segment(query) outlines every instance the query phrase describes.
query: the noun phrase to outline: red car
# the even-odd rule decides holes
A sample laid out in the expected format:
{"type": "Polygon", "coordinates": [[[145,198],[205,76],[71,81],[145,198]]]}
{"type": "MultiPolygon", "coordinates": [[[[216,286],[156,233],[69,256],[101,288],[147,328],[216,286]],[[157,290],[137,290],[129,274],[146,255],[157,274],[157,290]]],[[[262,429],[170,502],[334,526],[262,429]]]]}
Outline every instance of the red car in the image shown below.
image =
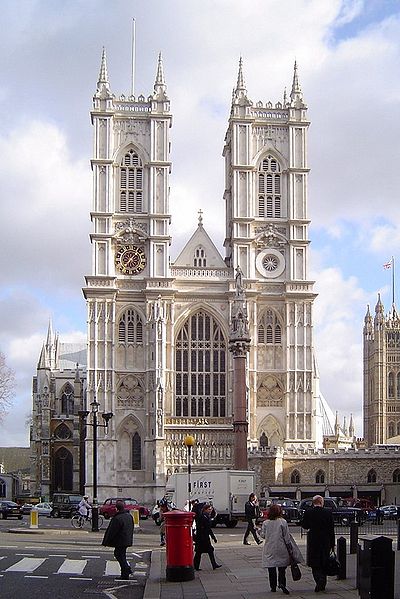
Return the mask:
{"type": "Polygon", "coordinates": [[[142,519],[147,519],[150,515],[150,511],[147,507],[140,505],[135,499],[131,498],[108,498],[99,508],[99,512],[103,515],[105,519],[108,519],[115,515],[116,511],[116,501],[120,500],[124,502],[126,510],[139,510],[139,517],[142,519]]]}

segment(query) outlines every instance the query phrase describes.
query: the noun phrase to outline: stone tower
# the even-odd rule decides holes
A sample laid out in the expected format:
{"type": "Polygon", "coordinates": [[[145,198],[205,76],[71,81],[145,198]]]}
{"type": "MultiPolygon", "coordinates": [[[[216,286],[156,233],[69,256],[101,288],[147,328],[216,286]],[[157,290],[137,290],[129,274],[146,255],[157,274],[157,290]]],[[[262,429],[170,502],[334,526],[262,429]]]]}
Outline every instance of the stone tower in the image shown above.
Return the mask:
{"type": "Polygon", "coordinates": [[[307,109],[299,83],[296,63],[290,96],[275,104],[253,103],[249,98],[244,80],[242,62],[240,61],[237,85],[233,92],[230,120],[225,140],[226,188],[225,192],[226,212],[226,263],[232,267],[239,266],[242,271],[249,311],[251,345],[249,357],[250,439],[262,439],[266,445],[286,446],[311,445],[317,442],[320,413],[317,398],[318,379],[313,360],[313,328],[312,311],[314,298],[313,282],[308,279],[307,273],[309,240],[308,235],[307,191],[308,187],[307,138],[308,126],[307,109]]]}
{"type": "Polygon", "coordinates": [[[390,439],[400,434],[400,319],[393,304],[389,315],[385,315],[383,304],[379,294],[375,310],[375,314],[373,319],[368,306],[364,322],[363,340],[364,344],[364,391],[363,396],[364,418],[364,435],[367,447],[376,444],[390,443],[390,439]]]}

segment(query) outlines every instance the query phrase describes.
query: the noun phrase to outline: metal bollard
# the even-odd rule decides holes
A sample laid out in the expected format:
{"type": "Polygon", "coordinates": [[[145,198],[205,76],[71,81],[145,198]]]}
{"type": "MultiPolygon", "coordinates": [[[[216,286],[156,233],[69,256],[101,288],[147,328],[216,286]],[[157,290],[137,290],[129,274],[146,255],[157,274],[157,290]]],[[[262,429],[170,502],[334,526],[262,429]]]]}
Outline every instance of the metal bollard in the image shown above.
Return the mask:
{"type": "Polygon", "coordinates": [[[358,538],[358,531],[359,527],[357,522],[351,522],[350,525],[350,554],[356,554],[357,552],[358,538]]]}
{"type": "Polygon", "coordinates": [[[343,536],[337,539],[337,557],[340,564],[339,571],[337,577],[338,580],[345,580],[347,576],[346,567],[346,540],[343,536]]]}

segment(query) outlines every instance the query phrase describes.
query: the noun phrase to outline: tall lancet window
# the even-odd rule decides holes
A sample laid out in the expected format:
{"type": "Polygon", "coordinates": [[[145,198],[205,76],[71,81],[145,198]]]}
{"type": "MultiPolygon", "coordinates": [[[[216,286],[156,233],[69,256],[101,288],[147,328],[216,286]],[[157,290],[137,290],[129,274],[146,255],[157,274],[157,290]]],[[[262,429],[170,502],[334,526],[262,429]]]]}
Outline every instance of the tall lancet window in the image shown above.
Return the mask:
{"type": "Polygon", "coordinates": [[[258,216],[265,218],[281,218],[282,180],[281,168],[277,160],[273,156],[268,155],[259,163],[257,184],[258,186],[258,216]]]}
{"type": "Polygon", "coordinates": [[[226,343],[220,326],[215,319],[204,311],[199,311],[188,318],[179,331],[176,342],[175,366],[176,374],[176,380],[175,385],[176,393],[175,416],[192,417],[222,417],[226,415],[226,343]]]}
{"type": "Polygon", "coordinates": [[[118,341],[126,345],[131,344],[143,344],[143,323],[139,314],[134,309],[127,309],[121,316],[118,325],[118,341]]]}
{"type": "Polygon", "coordinates": [[[200,246],[195,249],[193,261],[193,266],[196,267],[206,267],[207,265],[207,261],[205,249],[201,246],[200,246]]]}
{"type": "Polygon", "coordinates": [[[138,213],[143,212],[143,170],[142,161],[132,148],[123,157],[120,164],[120,181],[119,212],[138,213]]]}

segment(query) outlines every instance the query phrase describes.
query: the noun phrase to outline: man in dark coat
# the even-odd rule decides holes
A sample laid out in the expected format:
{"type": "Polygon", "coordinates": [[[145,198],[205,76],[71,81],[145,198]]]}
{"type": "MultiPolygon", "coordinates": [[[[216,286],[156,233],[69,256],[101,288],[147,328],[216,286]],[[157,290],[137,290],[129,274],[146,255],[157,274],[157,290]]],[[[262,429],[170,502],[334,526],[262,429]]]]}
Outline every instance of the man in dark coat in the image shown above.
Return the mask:
{"type": "Polygon", "coordinates": [[[263,543],[257,533],[256,526],[257,517],[259,516],[259,509],[257,497],[254,493],[251,493],[248,500],[245,504],[245,515],[247,523],[247,528],[244,535],[243,542],[244,545],[251,545],[248,541],[249,534],[252,534],[257,544],[263,543]]]}
{"type": "Polygon", "coordinates": [[[120,566],[122,580],[128,580],[132,571],[131,567],[126,558],[126,551],[128,547],[133,545],[133,537],[134,525],[132,516],[129,512],[125,510],[125,506],[123,500],[116,500],[116,506],[117,512],[111,520],[103,538],[102,545],[109,547],[114,547],[114,555],[120,566]]]}
{"type": "Polygon", "coordinates": [[[308,557],[309,561],[308,565],[312,568],[312,572],[316,585],[315,592],[324,591],[326,586],[327,579],[326,568],[330,553],[335,547],[335,542],[334,521],[331,511],[323,507],[324,501],[323,496],[315,495],[312,501],[313,506],[305,510],[304,515],[300,524],[305,529],[309,529],[308,538],[308,557]]]}
{"type": "Polygon", "coordinates": [[[221,568],[221,565],[217,564],[214,555],[214,549],[211,543],[210,536],[216,544],[217,540],[212,530],[211,523],[211,516],[213,509],[212,505],[206,503],[202,505],[201,512],[196,519],[195,555],[194,556],[194,567],[196,570],[200,570],[201,555],[206,552],[209,556],[213,569],[221,568]]]}

